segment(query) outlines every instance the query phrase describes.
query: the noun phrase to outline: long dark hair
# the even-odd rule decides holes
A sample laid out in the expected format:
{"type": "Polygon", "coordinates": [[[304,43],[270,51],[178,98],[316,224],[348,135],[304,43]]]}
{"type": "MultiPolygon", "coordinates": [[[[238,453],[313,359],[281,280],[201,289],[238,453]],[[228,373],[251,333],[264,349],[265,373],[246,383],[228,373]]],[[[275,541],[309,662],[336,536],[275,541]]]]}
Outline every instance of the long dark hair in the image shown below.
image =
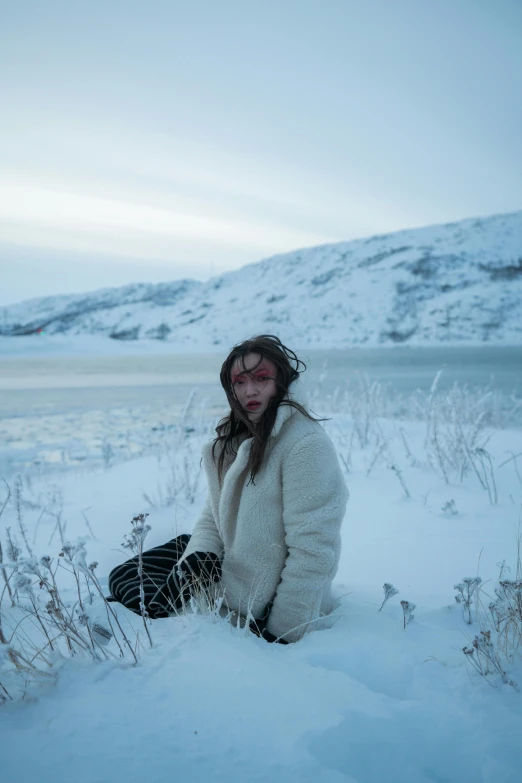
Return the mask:
{"type": "Polygon", "coordinates": [[[218,476],[221,481],[225,458],[235,459],[239,438],[243,433],[253,436],[248,465],[252,482],[260,469],[264,456],[266,445],[275,422],[278,408],[280,404],[291,406],[313,421],[321,421],[325,419],[316,419],[309,414],[304,407],[294,400],[284,399],[288,392],[290,384],[297,380],[306,369],[305,363],[301,360],[274,335],[262,334],[250,338],[234,346],[221,368],[220,375],[221,384],[226,393],[230,408],[229,414],[221,420],[216,428],[217,436],[212,445],[212,455],[215,463],[215,451],[218,443],[222,444],[221,452],[218,459],[218,476]],[[237,359],[245,372],[244,357],[250,353],[260,354],[260,360],[256,366],[250,369],[250,373],[254,372],[264,358],[270,359],[276,367],[276,392],[270,401],[266,410],[256,424],[252,423],[237,399],[231,379],[231,370],[237,359]]]}

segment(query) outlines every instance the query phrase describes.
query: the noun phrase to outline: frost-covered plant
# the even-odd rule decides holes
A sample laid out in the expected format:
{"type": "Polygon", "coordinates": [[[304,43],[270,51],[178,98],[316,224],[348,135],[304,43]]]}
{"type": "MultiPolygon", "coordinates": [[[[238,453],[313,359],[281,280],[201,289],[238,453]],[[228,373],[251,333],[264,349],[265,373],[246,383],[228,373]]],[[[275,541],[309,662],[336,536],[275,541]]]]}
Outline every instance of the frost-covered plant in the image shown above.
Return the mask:
{"type": "Polygon", "coordinates": [[[7,541],[7,545],[6,550],[8,559],[13,563],[17,563],[21,559],[22,551],[21,547],[18,546],[16,540],[13,536],[11,532],[11,528],[7,526],[6,531],[7,541]]]}
{"type": "Polygon", "coordinates": [[[63,512],[63,499],[61,490],[57,487],[53,487],[48,494],[48,501],[45,510],[48,515],[54,517],[56,521],[56,524],[49,541],[51,544],[57,530],[59,534],[60,540],[62,547],[65,543],[66,523],[62,518],[63,512]]]}
{"type": "Polygon", "coordinates": [[[22,504],[23,506],[23,480],[21,475],[17,474],[14,480],[14,497],[16,516],[18,527],[29,556],[33,555],[31,547],[29,543],[27,531],[24,524],[23,519],[22,504]]]}
{"type": "MultiPolygon", "coordinates": [[[[507,394],[496,388],[470,388],[465,384],[456,383],[449,389],[442,387],[443,370],[439,370],[428,393],[418,389],[411,393],[405,394],[378,379],[371,379],[367,373],[356,373],[353,380],[347,380],[343,388],[336,387],[334,394],[329,395],[318,386],[310,395],[310,404],[320,405],[323,413],[342,413],[348,408],[357,424],[356,433],[361,447],[370,442],[375,421],[380,417],[425,421],[427,425],[433,413],[441,424],[450,422],[452,409],[457,409],[463,424],[467,428],[475,424],[480,416],[479,429],[486,427],[505,428],[522,424],[522,401],[516,393],[507,394]]],[[[416,459],[410,451],[408,458],[414,467],[416,459]]]]}
{"type": "MultiPolygon", "coordinates": [[[[192,584],[189,598],[187,603],[193,613],[206,616],[213,622],[218,622],[221,618],[221,612],[222,608],[226,608],[225,595],[222,587],[217,584],[210,585],[204,584],[202,580],[196,579],[192,584]]],[[[230,617],[230,612],[226,615],[230,617]]]]}
{"type": "Polygon", "coordinates": [[[144,492],[143,496],[147,503],[152,507],[168,507],[173,505],[177,500],[180,492],[179,473],[176,451],[172,448],[163,446],[157,454],[159,473],[166,471],[166,477],[162,481],[158,481],[157,488],[157,492],[153,494],[144,492]]]}
{"type": "Polygon", "coordinates": [[[366,477],[369,477],[372,471],[379,462],[383,459],[387,452],[388,446],[388,440],[382,440],[382,434],[379,432],[376,440],[373,454],[366,472],[366,477]]]}
{"type": "Polygon", "coordinates": [[[115,452],[113,446],[106,436],[102,441],[101,450],[103,462],[105,469],[111,468],[115,457],[115,452]]]}
{"type": "Polygon", "coordinates": [[[401,606],[403,610],[403,628],[406,629],[406,626],[415,618],[413,613],[416,608],[415,604],[405,600],[401,600],[401,606]]]}
{"type": "Polygon", "coordinates": [[[484,610],[480,597],[481,589],[479,584],[476,589],[476,597],[477,617],[481,626],[481,631],[471,644],[463,649],[466,659],[483,677],[491,674],[499,676],[502,682],[517,688],[516,684],[507,673],[507,669],[520,655],[522,644],[522,564],[521,553],[522,541],[519,534],[517,541],[517,557],[516,574],[514,579],[506,578],[511,570],[503,561],[499,564],[500,572],[498,582],[494,589],[495,597],[488,605],[489,613],[484,610]]]}
{"type": "Polygon", "coordinates": [[[143,545],[146,537],[151,528],[151,526],[145,523],[145,519],[150,515],[146,513],[141,513],[132,518],[131,523],[132,529],[130,533],[125,535],[124,538],[123,547],[132,551],[137,556],[143,549],[143,545]]]}
{"type": "Polygon", "coordinates": [[[500,579],[499,585],[495,588],[496,600],[489,604],[489,609],[498,638],[499,645],[507,659],[512,662],[522,644],[522,580],[500,579]]]}
{"type": "Polygon", "coordinates": [[[444,513],[449,514],[454,516],[459,514],[456,506],[455,499],[451,498],[443,504],[441,509],[444,513]]]}
{"type": "Polygon", "coordinates": [[[387,601],[391,598],[399,593],[398,589],[390,583],[384,583],[383,587],[384,595],[384,599],[378,611],[381,611],[387,601]]]}
{"type": "Polygon", "coordinates": [[[352,469],[352,456],[355,430],[352,427],[349,440],[345,435],[342,429],[337,428],[335,436],[332,432],[331,434],[332,440],[337,437],[338,443],[336,444],[337,452],[341,462],[345,469],[346,473],[350,473],[352,469]]]}
{"type": "MultiPolygon", "coordinates": [[[[14,604],[14,598],[11,587],[10,583],[5,566],[3,565],[4,561],[2,543],[0,538],[0,570],[2,574],[9,597],[13,606],[14,604]]],[[[7,492],[4,501],[0,507],[0,520],[10,500],[11,496],[11,492],[7,482],[4,481],[7,492]]]]}
{"type": "MultiPolygon", "coordinates": [[[[13,537],[10,527],[6,527],[6,533],[7,541],[6,548],[7,558],[16,570],[16,566],[21,558],[22,550],[17,544],[16,538],[13,537]]],[[[11,574],[11,578],[5,577],[6,586],[14,606],[16,599],[16,588],[14,584],[13,585],[14,594],[12,591],[11,584],[13,574],[11,574]]]]}
{"type": "Polygon", "coordinates": [[[147,622],[149,616],[145,604],[145,598],[143,572],[143,548],[146,537],[152,526],[145,523],[148,513],[140,513],[131,520],[132,529],[131,533],[126,535],[123,546],[131,550],[138,559],[138,575],[139,581],[140,611],[145,629],[151,648],[152,642],[147,622]]]}
{"type": "Polygon", "coordinates": [[[464,646],[462,650],[470,664],[484,677],[495,672],[504,684],[508,684],[518,690],[516,682],[508,676],[502,665],[499,654],[491,638],[491,630],[486,630],[479,633],[473,640],[470,646],[464,646]]]}
{"type": "Polygon", "coordinates": [[[413,455],[410,444],[405,433],[403,428],[399,426],[399,431],[405,452],[411,467],[417,468],[421,466],[421,462],[413,455]]]}
{"type": "Polygon", "coordinates": [[[429,462],[443,478],[448,485],[455,478],[461,483],[469,472],[474,473],[483,489],[488,492],[490,503],[495,504],[498,500],[492,460],[486,446],[490,437],[485,430],[487,417],[484,405],[487,395],[483,395],[473,406],[469,404],[466,389],[455,384],[447,391],[439,391],[439,387],[442,371],[438,371],[426,400],[418,402],[419,411],[423,410],[426,423],[425,447],[429,462]]]}
{"type": "Polygon", "coordinates": [[[194,458],[192,451],[188,443],[185,447],[183,462],[184,482],[184,490],[185,498],[192,504],[194,503],[196,496],[201,470],[201,461],[194,458]]]}
{"type": "Polygon", "coordinates": [[[496,505],[498,501],[498,495],[494,472],[492,458],[488,451],[485,448],[479,447],[475,449],[475,453],[477,460],[481,467],[481,471],[477,471],[482,477],[481,482],[485,489],[487,490],[491,504],[496,505]]]}
{"type": "Polygon", "coordinates": [[[482,578],[478,577],[467,577],[462,580],[463,581],[453,586],[457,593],[455,597],[455,601],[463,606],[464,619],[468,624],[472,624],[471,611],[471,606],[473,597],[477,589],[482,582],[482,578]]]}
{"type": "Polygon", "coordinates": [[[368,374],[357,373],[357,383],[358,387],[352,394],[348,395],[348,401],[353,422],[354,431],[359,441],[361,448],[366,448],[369,444],[377,416],[382,415],[383,405],[383,399],[385,396],[385,390],[381,383],[377,381],[370,381],[368,374]]]}
{"type": "Polygon", "coordinates": [[[390,461],[388,467],[397,477],[404,493],[407,498],[411,498],[410,493],[404,479],[403,474],[399,467],[394,461],[390,461]]]}
{"type": "Polygon", "coordinates": [[[515,469],[515,474],[519,483],[522,488],[522,477],[517,462],[517,458],[522,457],[522,453],[515,454],[511,451],[508,451],[510,457],[498,466],[500,468],[513,461],[514,471],[515,469]]]}
{"type": "Polygon", "coordinates": [[[150,506],[155,507],[172,506],[185,500],[193,504],[196,498],[201,472],[201,464],[199,456],[201,444],[194,438],[194,433],[206,440],[210,438],[214,430],[214,423],[204,419],[205,411],[205,404],[194,416],[192,410],[196,392],[192,389],[183,409],[179,415],[179,419],[175,429],[169,432],[169,438],[157,450],[158,465],[161,478],[158,482],[156,493],[143,493],[144,498],[150,506]]]}
{"type": "Polygon", "coordinates": [[[135,664],[138,659],[133,646],[124,631],[112,605],[106,601],[100,584],[95,574],[96,563],[87,564],[85,541],[81,540],[75,543],[65,542],[59,558],[55,559],[48,555],[41,557],[23,557],[13,537],[9,536],[6,551],[10,559],[1,563],[7,578],[6,585],[0,593],[0,701],[22,696],[28,688],[42,680],[55,677],[64,658],[83,654],[96,661],[119,657],[130,658],[135,664]],[[66,572],[74,579],[76,596],[71,597],[61,585],[60,575],[66,572]],[[13,605],[6,610],[5,599],[10,583],[13,587],[13,605]],[[107,624],[98,618],[100,606],[106,610],[107,624]],[[99,599],[97,607],[93,606],[96,593],[99,599]],[[112,643],[116,645],[116,654],[112,647],[112,643]]]}

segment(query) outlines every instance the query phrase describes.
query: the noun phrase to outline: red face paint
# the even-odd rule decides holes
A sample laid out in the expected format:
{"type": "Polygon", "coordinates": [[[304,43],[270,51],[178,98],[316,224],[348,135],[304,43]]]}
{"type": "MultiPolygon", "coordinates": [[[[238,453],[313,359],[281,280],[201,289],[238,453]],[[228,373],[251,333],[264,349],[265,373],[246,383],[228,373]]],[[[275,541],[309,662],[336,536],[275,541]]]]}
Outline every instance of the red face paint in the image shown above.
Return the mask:
{"type": "Polygon", "coordinates": [[[232,374],[232,382],[234,383],[238,380],[245,380],[247,375],[255,378],[270,377],[269,372],[265,366],[261,363],[256,369],[253,373],[248,372],[244,372],[232,374]]]}

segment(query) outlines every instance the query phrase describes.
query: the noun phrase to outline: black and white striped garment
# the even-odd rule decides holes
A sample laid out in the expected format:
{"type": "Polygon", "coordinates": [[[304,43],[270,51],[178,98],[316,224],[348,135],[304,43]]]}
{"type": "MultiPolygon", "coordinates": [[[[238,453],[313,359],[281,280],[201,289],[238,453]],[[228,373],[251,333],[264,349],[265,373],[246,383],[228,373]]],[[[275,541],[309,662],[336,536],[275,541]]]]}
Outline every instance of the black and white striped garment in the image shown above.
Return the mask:
{"type": "MultiPolygon", "coordinates": [[[[142,554],[143,570],[143,585],[145,597],[145,606],[151,617],[167,616],[168,612],[182,608],[184,598],[183,589],[174,568],[184,552],[190,539],[190,535],[183,534],[162,545],[147,551],[142,554]]],[[[134,612],[140,614],[140,582],[138,572],[138,557],[136,556],[115,567],[109,574],[108,585],[112,598],[134,612]]]]}

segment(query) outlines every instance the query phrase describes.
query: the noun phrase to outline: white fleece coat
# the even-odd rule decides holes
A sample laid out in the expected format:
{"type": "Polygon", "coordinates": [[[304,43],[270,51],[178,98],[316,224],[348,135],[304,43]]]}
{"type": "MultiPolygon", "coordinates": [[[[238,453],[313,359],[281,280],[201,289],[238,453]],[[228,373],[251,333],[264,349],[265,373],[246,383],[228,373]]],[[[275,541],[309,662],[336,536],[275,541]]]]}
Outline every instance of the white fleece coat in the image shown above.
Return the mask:
{"type": "MultiPolygon", "coordinates": [[[[203,447],[203,461],[208,483],[207,499],[183,558],[196,551],[213,552],[222,560],[222,583],[228,608],[243,616],[250,612],[256,618],[262,617],[269,602],[273,602],[267,625],[269,632],[290,642],[298,641],[320,616],[331,611],[331,583],[337,570],[341,547],[340,530],[346,507],[348,493],[333,444],[321,425],[308,419],[283,401],[278,410],[276,420],[267,444],[262,466],[252,484],[247,466],[252,439],[248,438],[239,445],[236,458],[226,465],[221,484],[212,456],[212,441],[203,447]]],[[[304,405],[299,387],[294,383],[290,388],[289,396],[304,405]]],[[[220,452],[216,447],[216,462],[220,452]]]]}

